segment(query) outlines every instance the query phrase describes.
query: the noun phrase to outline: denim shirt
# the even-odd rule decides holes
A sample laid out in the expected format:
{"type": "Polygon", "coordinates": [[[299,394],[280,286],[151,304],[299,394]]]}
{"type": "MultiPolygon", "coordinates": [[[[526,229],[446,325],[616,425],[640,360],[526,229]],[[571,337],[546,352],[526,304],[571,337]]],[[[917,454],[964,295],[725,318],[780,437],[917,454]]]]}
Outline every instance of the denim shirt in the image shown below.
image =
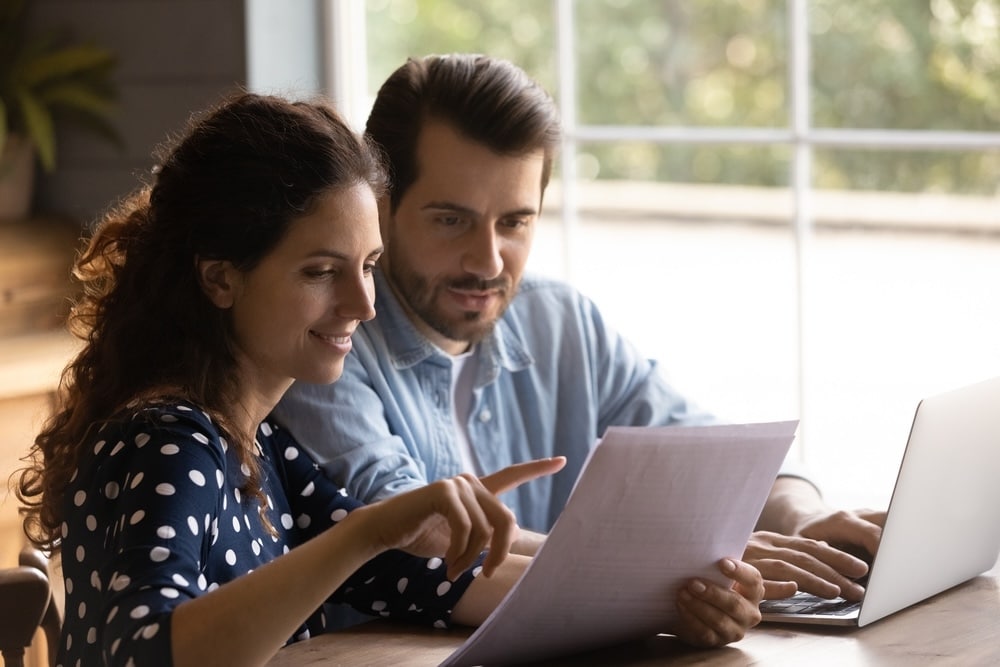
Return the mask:
{"type": "MultiPolygon", "coordinates": [[[[547,533],[564,506],[593,444],[610,425],[702,424],[714,421],[711,415],[696,408],[666,382],[655,365],[606,323],[594,303],[563,282],[526,275],[513,301],[490,335],[476,347],[477,372],[467,427],[470,444],[484,473],[526,460],[562,455],[569,459],[565,468],[555,475],[529,482],[501,496],[524,528],[547,533]]],[[[453,421],[450,358],[415,329],[380,271],[375,273],[377,317],[357,328],[341,380],[327,386],[296,382],[276,408],[275,415],[334,480],[359,499],[371,502],[463,471],[453,421]]]]}

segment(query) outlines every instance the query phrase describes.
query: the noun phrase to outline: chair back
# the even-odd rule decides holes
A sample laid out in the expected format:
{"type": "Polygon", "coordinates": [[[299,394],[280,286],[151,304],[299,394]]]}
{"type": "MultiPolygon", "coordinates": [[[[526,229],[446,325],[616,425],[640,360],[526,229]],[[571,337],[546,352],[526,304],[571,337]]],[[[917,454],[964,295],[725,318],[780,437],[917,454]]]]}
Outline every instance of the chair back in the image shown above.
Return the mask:
{"type": "Polygon", "coordinates": [[[48,561],[40,551],[26,546],[19,555],[19,567],[0,569],[0,653],[3,657],[5,667],[23,667],[25,651],[31,644],[38,629],[43,628],[46,637],[49,665],[55,665],[56,654],[61,626],[60,612],[54,602],[48,574],[48,561]]]}

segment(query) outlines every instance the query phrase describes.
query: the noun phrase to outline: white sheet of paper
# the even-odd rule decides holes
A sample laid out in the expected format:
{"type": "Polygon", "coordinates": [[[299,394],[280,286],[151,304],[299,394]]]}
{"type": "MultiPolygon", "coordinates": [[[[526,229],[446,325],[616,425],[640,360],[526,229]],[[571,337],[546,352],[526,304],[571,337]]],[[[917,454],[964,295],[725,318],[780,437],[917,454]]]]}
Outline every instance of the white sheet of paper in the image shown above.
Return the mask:
{"type": "Polygon", "coordinates": [[[740,557],[792,441],[798,421],[688,427],[612,427],[592,450],[566,506],[541,550],[503,602],[440,667],[509,664],[573,653],[672,630],[678,617],[675,607],[676,592],[693,576],[726,583],[716,564],[722,557],[740,557]]]}

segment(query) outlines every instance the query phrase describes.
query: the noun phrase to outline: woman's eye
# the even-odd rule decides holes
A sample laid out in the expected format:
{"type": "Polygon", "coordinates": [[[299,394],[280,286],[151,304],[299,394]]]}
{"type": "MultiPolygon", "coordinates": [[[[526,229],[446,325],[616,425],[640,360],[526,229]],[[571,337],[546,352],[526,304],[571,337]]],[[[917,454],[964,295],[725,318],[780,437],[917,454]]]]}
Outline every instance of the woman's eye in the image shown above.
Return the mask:
{"type": "Polygon", "coordinates": [[[335,269],[305,269],[304,274],[309,278],[316,279],[320,279],[335,275],[335,269]]]}

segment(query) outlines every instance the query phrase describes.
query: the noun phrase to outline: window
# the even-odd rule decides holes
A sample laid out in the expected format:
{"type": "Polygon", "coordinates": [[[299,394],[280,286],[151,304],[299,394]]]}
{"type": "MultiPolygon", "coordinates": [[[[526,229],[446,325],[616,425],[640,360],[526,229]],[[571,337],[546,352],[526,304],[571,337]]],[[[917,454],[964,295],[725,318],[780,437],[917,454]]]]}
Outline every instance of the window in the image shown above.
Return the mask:
{"type": "Polygon", "coordinates": [[[916,402],[925,395],[1000,374],[1000,310],[993,305],[1000,280],[1000,0],[696,0],[479,0],[371,0],[333,3],[340,21],[328,21],[333,43],[352,45],[353,59],[333,72],[335,81],[368,82],[355,122],[360,126],[376,87],[407,55],[473,50],[514,60],[554,93],[562,111],[567,138],[532,258],[532,269],[567,278],[595,300],[619,329],[662,364],[669,379],[695,400],[730,420],[753,421],[802,417],[797,450],[835,504],[886,504],[916,402]]]}

